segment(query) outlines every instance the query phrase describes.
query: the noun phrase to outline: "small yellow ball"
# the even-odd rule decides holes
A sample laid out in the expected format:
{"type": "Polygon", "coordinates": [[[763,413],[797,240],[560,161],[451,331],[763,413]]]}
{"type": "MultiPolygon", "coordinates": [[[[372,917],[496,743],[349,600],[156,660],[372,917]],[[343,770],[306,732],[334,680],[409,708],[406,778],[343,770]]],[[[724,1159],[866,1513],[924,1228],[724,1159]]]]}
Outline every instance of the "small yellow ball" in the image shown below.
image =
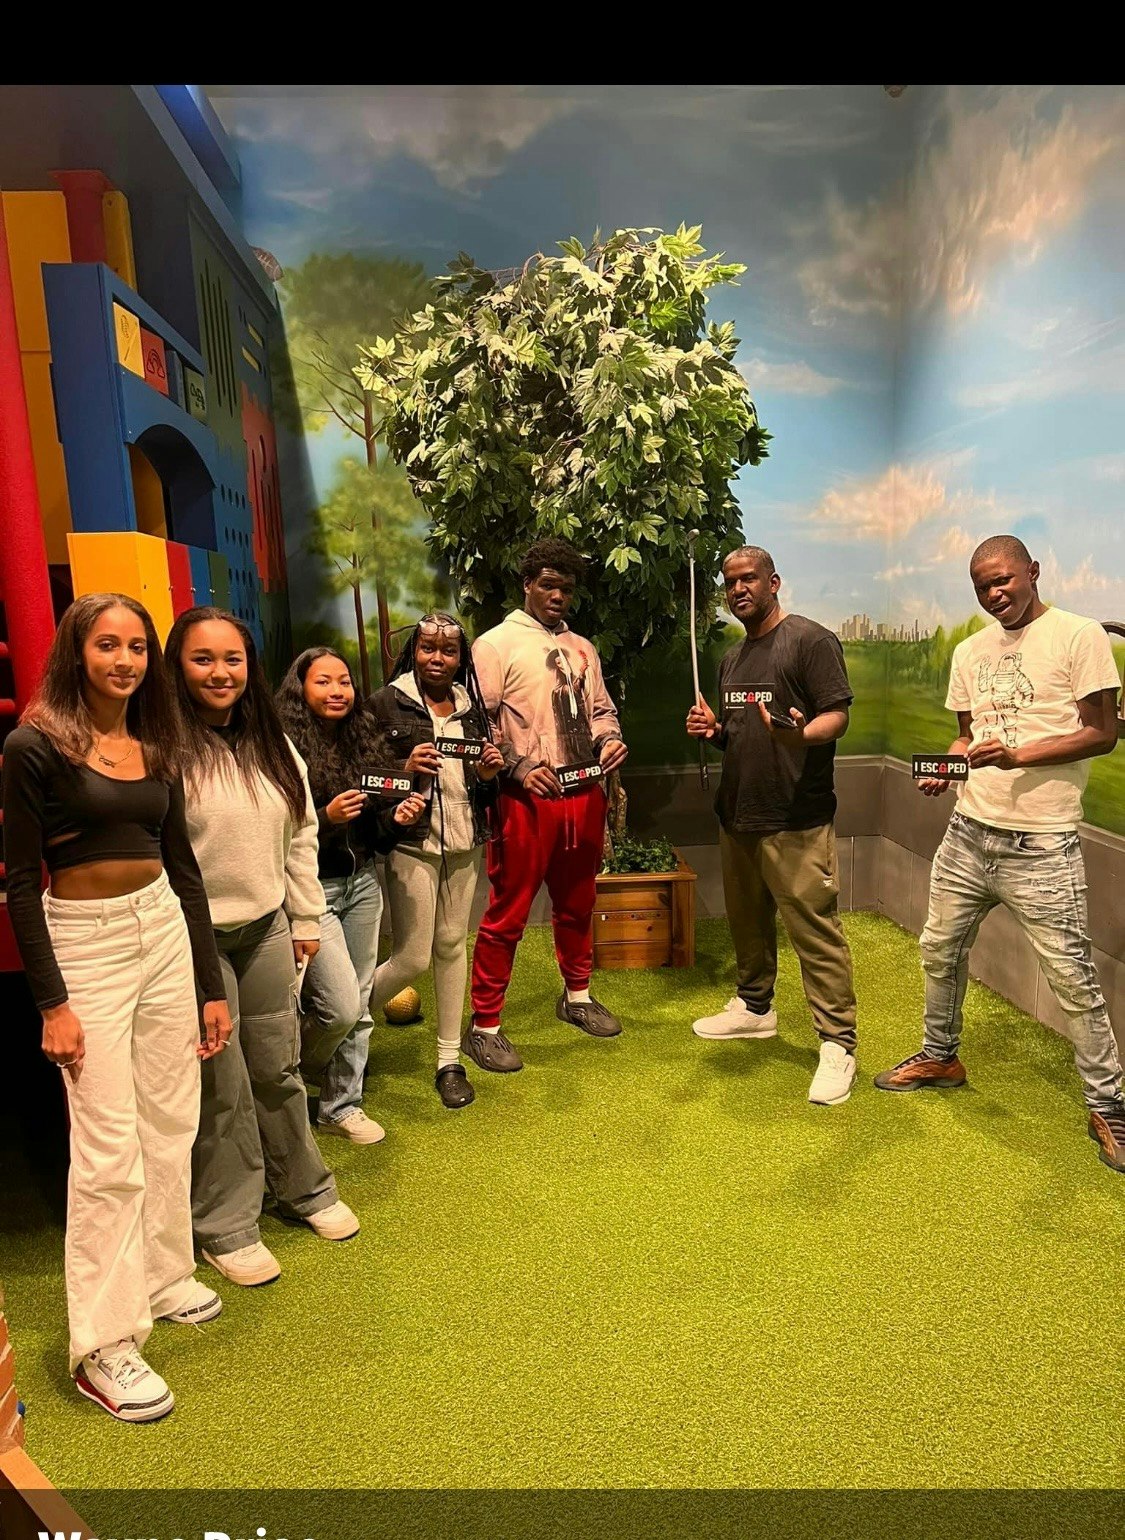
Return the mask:
{"type": "Polygon", "coordinates": [[[385,1017],[388,1023],[399,1025],[409,1024],[419,1019],[421,1015],[421,997],[417,990],[412,987],[407,987],[387,1001],[383,1007],[385,1017]]]}

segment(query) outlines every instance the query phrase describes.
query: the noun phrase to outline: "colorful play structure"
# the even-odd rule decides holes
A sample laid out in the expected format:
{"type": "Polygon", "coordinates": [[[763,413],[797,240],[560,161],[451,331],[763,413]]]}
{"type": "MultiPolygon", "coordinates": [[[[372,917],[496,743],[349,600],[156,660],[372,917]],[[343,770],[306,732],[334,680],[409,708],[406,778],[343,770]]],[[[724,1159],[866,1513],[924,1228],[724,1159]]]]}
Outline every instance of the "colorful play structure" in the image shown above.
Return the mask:
{"type": "MultiPolygon", "coordinates": [[[[278,330],[274,288],[238,228],[238,163],[207,101],[194,86],[5,87],[0,136],[0,739],[11,728],[38,679],[60,612],[77,595],[106,590],[127,592],[147,606],[163,641],[177,614],[197,603],[230,608],[249,625],[270,671],[280,674],[290,656],[289,611],[269,347],[278,330]],[[51,123],[56,143],[38,130],[51,123]]],[[[0,970],[19,967],[4,904],[0,903],[0,970]]]]}

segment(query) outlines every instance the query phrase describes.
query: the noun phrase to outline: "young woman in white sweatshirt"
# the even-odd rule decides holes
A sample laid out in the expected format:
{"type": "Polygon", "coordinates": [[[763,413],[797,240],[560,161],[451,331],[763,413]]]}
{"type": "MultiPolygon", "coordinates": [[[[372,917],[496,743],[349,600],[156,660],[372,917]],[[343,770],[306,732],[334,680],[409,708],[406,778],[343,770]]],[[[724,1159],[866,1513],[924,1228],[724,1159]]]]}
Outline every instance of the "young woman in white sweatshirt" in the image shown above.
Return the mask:
{"type": "Polygon", "coordinates": [[[322,1238],[344,1241],[359,1231],[357,1218],[340,1199],[309,1128],[306,1092],[299,1073],[300,1042],[297,1007],[301,972],[317,951],[325,900],[317,875],[317,823],[303,762],[283,732],[249,631],[235,615],[212,607],[196,607],[177,618],[164,649],[184,722],[184,772],[188,831],[206,889],[234,1028],[229,1051],[205,1066],[199,1134],[193,1154],[193,1221],[197,1242],[206,1260],[230,1281],[250,1286],[279,1277],[280,1266],[261,1240],[258,1221],[267,1188],[284,1215],[302,1220],[322,1238]]]}

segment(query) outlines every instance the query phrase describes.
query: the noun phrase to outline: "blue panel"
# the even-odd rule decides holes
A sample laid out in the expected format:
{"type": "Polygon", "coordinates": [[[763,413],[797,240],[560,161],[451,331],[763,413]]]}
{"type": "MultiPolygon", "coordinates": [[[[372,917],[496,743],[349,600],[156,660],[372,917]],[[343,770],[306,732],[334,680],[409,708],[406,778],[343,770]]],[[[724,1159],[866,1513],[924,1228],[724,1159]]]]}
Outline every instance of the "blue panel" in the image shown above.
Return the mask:
{"type": "MultiPolygon", "coordinates": [[[[100,276],[108,270],[93,264],[42,264],[52,354],[52,370],[59,437],[64,451],[73,531],[80,533],[138,530],[117,380],[120,371],[111,311],[100,276]]],[[[160,396],[138,380],[140,387],[160,396]]]]}
{"type": "Polygon", "coordinates": [[[214,499],[215,523],[214,548],[227,558],[230,576],[230,609],[249,626],[260,651],[264,643],[259,607],[260,586],[253,550],[252,512],[247,494],[247,473],[245,453],[240,444],[238,451],[223,449],[219,451],[220,480],[214,499]]]}
{"type": "Polygon", "coordinates": [[[210,552],[190,545],[188,551],[194,601],[194,605],[206,605],[212,603],[210,552]]]}
{"type": "Polygon", "coordinates": [[[241,176],[237,155],[218,118],[202,90],[198,86],[182,85],[157,85],[156,90],[205,171],[217,189],[225,195],[240,190],[241,176]]]}

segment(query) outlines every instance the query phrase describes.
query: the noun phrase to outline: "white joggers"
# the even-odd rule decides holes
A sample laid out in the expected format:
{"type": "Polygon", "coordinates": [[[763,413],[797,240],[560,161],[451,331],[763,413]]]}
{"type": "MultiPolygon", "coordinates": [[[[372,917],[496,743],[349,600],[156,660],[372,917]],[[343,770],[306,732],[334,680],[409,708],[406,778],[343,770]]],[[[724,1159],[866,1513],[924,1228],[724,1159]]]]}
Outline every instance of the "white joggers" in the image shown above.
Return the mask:
{"type": "Polygon", "coordinates": [[[63,1072],[69,1102],[71,1157],[65,1254],[72,1374],[85,1355],[130,1338],[142,1349],[155,1319],[177,1308],[194,1267],[190,1202],[191,1152],[198,1124],[200,1096],[199,1026],[189,937],[179,902],[164,874],[136,893],[108,900],[68,901],[43,896],[48,928],[72,1007],[85,1032],[85,1061],[77,1082],[63,1072]]]}

